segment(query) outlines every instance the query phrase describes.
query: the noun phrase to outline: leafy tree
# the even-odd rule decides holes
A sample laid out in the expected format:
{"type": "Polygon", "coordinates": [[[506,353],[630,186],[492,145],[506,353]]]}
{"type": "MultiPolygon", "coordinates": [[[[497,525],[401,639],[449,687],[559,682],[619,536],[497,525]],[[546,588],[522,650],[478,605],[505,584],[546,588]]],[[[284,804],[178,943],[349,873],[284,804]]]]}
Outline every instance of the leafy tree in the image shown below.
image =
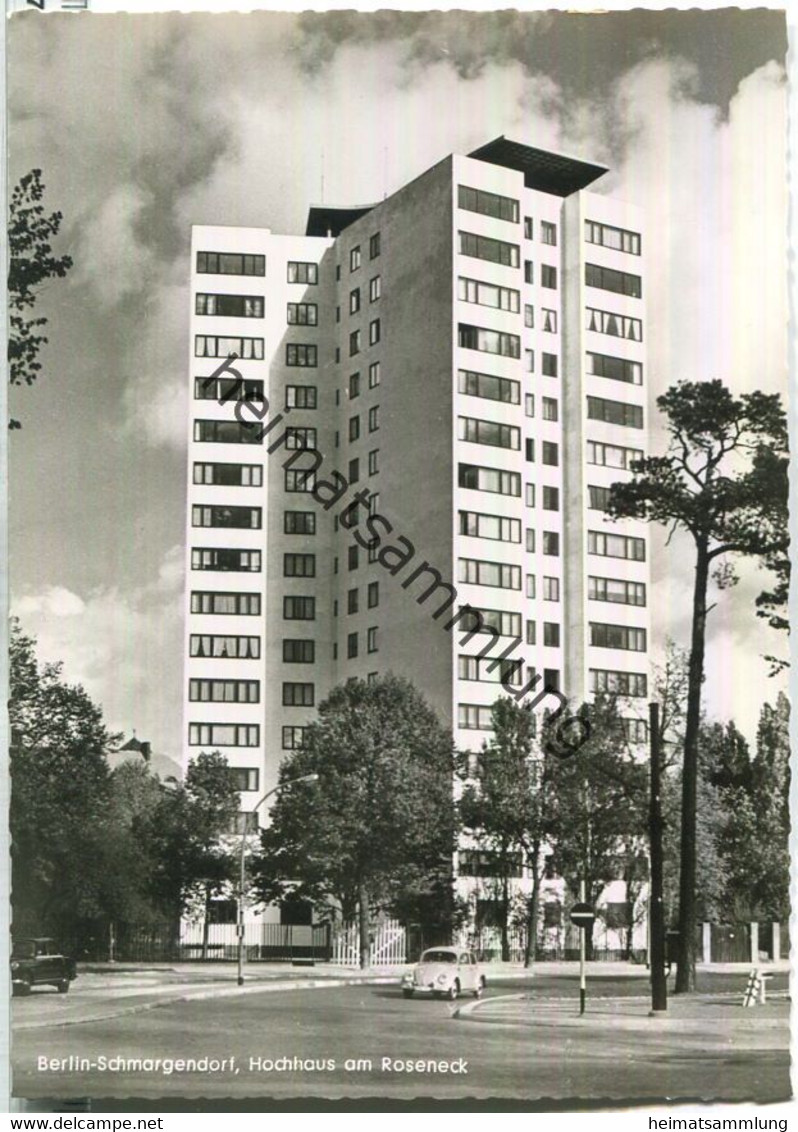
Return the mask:
{"type": "Polygon", "coordinates": [[[74,939],[84,921],[101,916],[107,877],[103,853],[104,828],[110,796],[110,776],[104,753],[116,738],[105,727],[100,710],[81,687],[64,683],[61,664],[38,664],[34,639],[24,635],[17,620],[12,621],[10,640],[10,668],[11,786],[10,825],[12,840],[12,903],[17,931],[32,931],[74,939]]]}
{"type": "Polygon", "coordinates": [[[727,878],[724,905],[734,920],[785,920],[789,915],[789,702],[782,693],[774,707],[763,705],[758,728],[756,757],[751,762],[748,776],[743,780],[734,780],[723,790],[724,818],[719,834],[719,851],[724,859],[727,878]]]}
{"type": "Polygon", "coordinates": [[[336,901],[346,919],[359,913],[361,966],[369,965],[370,908],[396,909],[408,896],[441,887],[441,876],[450,871],[455,837],[455,813],[452,793],[453,741],[419,692],[406,680],[390,675],[370,683],[355,679],[336,688],[320,706],[318,721],[306,727],[301,748],[282,761],[279,781],[284,784],[303,775],[317,774],[316,783],[301,783],[278,794],[271,815],[271,826],[261,833],[261,849],[251,868],[259,896],[265,900],[284,899],[289,893],[316,902],[336,901]]]}
{"type": "Polygon", "coordinates": [[[711,784],[722,789],[738,788],[750,793],[752,782],[752,767],[748,743],[732,721],[725,724],[715,723],[702,725],[700,745],[705,775],[711,784]]]}
{"type": "Polygon", "coordinates": [[[508,924],[511,906],[511,877],[515,875],[517,858],[520,853],[532,875],[532,893],[527,905],[525,966],[534,961],[541,885],[544,865],[543,849],[548,829],[548,816],[546,804],[546,765],[544,759],[534,753],[535,719],[531,712],[508,697],[500,697],[491,708],[493,733],[490,742],[484,745],[479,761],[478,781],[466,783],[460,802],[461,820],[478,846],[490,852],[493,864],[491,870],[499,895],[502,960],[510,959],[508,924]]]}
{"type": "Polygon", "coordinates": [[[186,909],[200,891],[206,906],[211,898],[235,880],[237,846],[226,839],[238,811],[238,794],[226,758],[217,751],[210,753],[203,752],[189,762],[183,784],[169,790],[160,788],[158,802],[143,819],[143,831],[156,848],[150,885],[151,896],[167,913],[175,916],[186,909]]]}
{"type": "Polygon", "coordinates": [[[679,383],[657,399],[671,437],[666,455],[633,462],[631,482],[613,484],[608,510],[609,518],[636,518],[686,530],[694,541],[696,557],[683,763],[680,874],[680,948],[676,991],[687,991],[695,986],[696,880],[696,818],[701,700],[704,665],[708,583],[712,569],[720,586],[733,582],[733,573],[721,560],[728,554],[753,555],[768,564],[784,542],[783,517],[786,505],[788,444],[786,418],[778,396],[756,392],[735,398],[720,380],[679,383]]]}
{"type": "Polygon", "coordinates": [[[103,832],[106,883],[102,901],[105,917],[112,923],[134,923],[153,922],[162,918],[161,911],[150,897],[151,878],[157,866],[154,841],[143,835],[152,813],[161,803],[163,786],[144,761],[127,761],[110,773],[108,807],[103,832]]]}
{"type": "MultiPolygon", "coordinates": [[[[42,201],[45,189],[39,169],[33,169],[20,180],[13,190],[9,204],[8,233],[10,260],[8,280],[9,324],[8,358],[10,383],[14,385],[33,384],[41,370],[39,351],[48,340],[41,330],[48,324],[45,317],[32,318],[27,315],[35,306],[41,285],[48,279],[65,277],[72,264],[70,255],[54,256],[50,242],[59,232],[63,214],[56,212],[46,215],[42,201]]],[[[21,428],[19,421],[11,420],[10,428],[21,428]]]]}
{"type": "MultiPolygon", "coordinates": [[[[547,756],[549,788],[547,796],[550,816],[554,867],[575,896],[584,881],[586,901],[594,906],[606,885],[621,873],[634,873],[628,858],[633,857],[638,863],[647,826],[648,788],[645,765],[637,761],[627,739],[625,726],[614,696],[597,696],[593,703],[583,705],[578,714],[588,719],[591,727],[590,736],[575,758],[560,760],[551,755],[547,756]]],[[[592,954],[592,930],[586,929],[587,955],[592,954]]],[[[546,750],[545,731],[542,746],[546,750]]]]}

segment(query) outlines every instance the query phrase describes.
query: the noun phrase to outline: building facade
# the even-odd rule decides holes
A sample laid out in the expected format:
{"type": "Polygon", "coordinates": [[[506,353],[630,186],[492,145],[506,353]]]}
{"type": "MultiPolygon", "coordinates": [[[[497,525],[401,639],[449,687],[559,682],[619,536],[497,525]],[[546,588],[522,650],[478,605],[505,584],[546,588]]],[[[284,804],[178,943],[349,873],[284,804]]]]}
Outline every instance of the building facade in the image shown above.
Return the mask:
{"type": "Polygon", "coordinates": [[[255,228],[196,227],[192,244],[186,618],[185,757],[218,748],[238,771],[243,814],[275,783],[280,760],[298,744],[319,703],[337,682],[392,672],[409,677],[421,688],[462,749],[478,750],[489,736],[490,704],[510,686],[522,702],[551,686],[578,704],[600,690],[619,693],[632,742],[644,742],[648,679],[648,554],[644,524],[605,522],[607,488],[645,451],[646,397],[643,227],[635,207],[590,190],[605,168],[499,138],[467,156],[451,155],[376,206],[350,209],[311,208],[305,236],[290,237],[255,228]],[[464,604],[481,613],[481,633],[467,617],[453,621],[464,604]]]}

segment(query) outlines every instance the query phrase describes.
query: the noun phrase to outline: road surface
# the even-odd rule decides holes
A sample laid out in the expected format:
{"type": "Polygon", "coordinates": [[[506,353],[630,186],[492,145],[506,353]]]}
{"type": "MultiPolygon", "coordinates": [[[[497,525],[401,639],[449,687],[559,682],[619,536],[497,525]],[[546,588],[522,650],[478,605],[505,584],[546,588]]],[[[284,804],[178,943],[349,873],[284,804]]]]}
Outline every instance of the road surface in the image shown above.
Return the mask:
{"type": "MultiPolygon", "coordinates": [[[[35,995],[14,1002],[15,1028],[13,1042],[14,1096],[33,1098],[135,1098],[157,1104],[158,1098],[343,1098],[502,1098],[522,1103],[542,1098],[600,1100],[685,1098],[727,1100],[780,1100],[789,1097],[789,1005],[784,997],[747,1011],[740,1004],[741,976],[717,976],[704,983],[715,995],[690,1002],[675,999],[666,1017],[647,1017],[646,982],[638,978],[595,979],[585,1019],[577,1019],[578,993],[574,976],[541,976],[531,981],[495,981],[475,1011],[459,1009],[469,1003],[402,997],[398,985],[358,985],[245,993],[185,1002],[158,995],[149,985],[115,997],[75,986],[68,997],[35,995]],[[71,1025],[62,1024],[92,997],[113,1016],[71,1025]]],[[[784,992],[787,976],[775,976],[771,989],[784,992]]]]}

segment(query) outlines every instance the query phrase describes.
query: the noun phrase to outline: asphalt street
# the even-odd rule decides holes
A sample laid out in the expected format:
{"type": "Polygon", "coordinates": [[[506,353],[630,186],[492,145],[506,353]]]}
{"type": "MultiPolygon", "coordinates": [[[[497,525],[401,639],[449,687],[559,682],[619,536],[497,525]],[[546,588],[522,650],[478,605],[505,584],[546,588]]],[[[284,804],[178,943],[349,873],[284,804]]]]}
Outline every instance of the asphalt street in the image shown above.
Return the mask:
{"type": "Polygon", "coordinates": [[[700,999],[673,999],[667,1016],[648,1017],[646,979],[618,976],[591,980],[586,1018],[578,1019],[577,972],[528,980],[494,978],[483,1001],[462,999],[458,1003],[402,997],[398,984],[327,986],[277,991],[276,984],[192,1001],[157,995],[146,979],[129,995],[76,984],[68,997],[41,992],[15,1002],[12,1053],[14,1095],[31,1098],[191,1098],[376,1098],[502,1099],[531,1102],[541,1098],[599,1100],[675,1099],[778,1100],[789,1097],[789,1004],[783,996],[788,976],[776,975],[769,985],[777,996],[765,1006],[742,1009],[740,974],[704,976],[700,999]],[[105,1004],[106,1018],[68,1025],[88,1001],[105,1004]],[[179,1059],[196,1059],[196,1065],[179,1065],[179,1059]]]}

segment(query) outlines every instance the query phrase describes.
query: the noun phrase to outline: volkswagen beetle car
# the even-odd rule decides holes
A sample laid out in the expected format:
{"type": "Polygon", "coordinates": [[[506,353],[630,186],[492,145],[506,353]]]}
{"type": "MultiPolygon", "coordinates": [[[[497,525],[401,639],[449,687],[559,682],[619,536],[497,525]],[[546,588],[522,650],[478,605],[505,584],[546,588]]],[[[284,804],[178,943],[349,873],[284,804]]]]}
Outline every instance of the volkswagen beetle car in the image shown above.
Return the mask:
{"type": "Polygon", "coordinates": [[[480,997],[486,985],[486,980],[473,953],[463,949],[452,947],[435,947],[426,950],[413,970],[407,973],[402,980],[402,994],[408,999],[416,993],[426,993],[455,1000],[461,992],[470,991],[476,998],[480,997]]]}
{"type": "Polygon", "coordinates": [[[75,961],[61,952],[54,941],[48,938],[29,938],[16,940],[13,945],[11,959],[12,992],[15,996],[29,994],[35,985],[55,985],[60,993],[68,993],[70,982],[77,977],[75,961]]]}

